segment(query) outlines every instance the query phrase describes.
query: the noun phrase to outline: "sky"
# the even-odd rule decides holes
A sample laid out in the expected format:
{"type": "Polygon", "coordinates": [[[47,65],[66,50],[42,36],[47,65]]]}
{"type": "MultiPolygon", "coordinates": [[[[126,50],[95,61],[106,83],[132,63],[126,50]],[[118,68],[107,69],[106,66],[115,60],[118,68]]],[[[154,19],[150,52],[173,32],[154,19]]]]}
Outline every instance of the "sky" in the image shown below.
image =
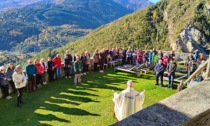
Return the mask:
{"type": "Polygon", "coordinates": [[[150,0],[151,2],[156,3],[160,1],[161,0],[150,0]]]}

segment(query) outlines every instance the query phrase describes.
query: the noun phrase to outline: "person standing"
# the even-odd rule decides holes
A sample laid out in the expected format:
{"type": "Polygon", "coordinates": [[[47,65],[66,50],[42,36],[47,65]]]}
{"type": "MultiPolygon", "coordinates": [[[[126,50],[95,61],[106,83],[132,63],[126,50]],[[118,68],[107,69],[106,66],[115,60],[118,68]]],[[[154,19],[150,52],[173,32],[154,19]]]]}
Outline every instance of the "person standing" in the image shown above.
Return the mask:
{"type": "Polygon", "coordinates": [[[189,69],[189,68],[191,65],[191,60],[194,60],[193,54],[191,53],[190,52],[187,58],[186,65],[186,71],[188,74],[189,75],[190,74],[189,69]]]}
{"type": "Polygon", "coordinates": [[[147,68],[148,66],[148,60],[149,62],[148,57],[148,51],[146,50],[143,55],[143,61],[146,66],[147,68]]]}
{"type": "Polygon", "coordinates": [[[56,72],[56,79],[61,79],[61,73],[62,61],[59,54],[57,54],[55,58],[53,60],[55,66],[56,72]]]}
{"type": "Polygon", "coordinates": [[[130,47],[129,47],[127,52],[126,53],[126,60],[128,64],[132,64],[132,53],[130,47]]]}
{"type": "Polygon", "coordinates": [[[81,59],[81,61],[83,65],[82,71],[82,75],[86,75],[87,70],[86,69],[86,62],[87,60],[84,52],[82,52],[81,59]]]}
{"type": "Polygon", "coordinates": [[[197,64],[196,64],[194,59],[191,59],[191,62],[189,66],[189,76],[193,74],[197,69],[197,64]]]}
{"type": "Polygon", "coordinates": [[[175,78],[175,74],[177,66],[176,61],[175,63],[175,58],[171,58],[171,60],[167,67],[168,77],[169,83],[168,84],[168,88],[174,89],[173,88],[173,82],[175,78]]]}
{"type": "Polygon", "coordinates": [[[6,74],[9,79],[10,77],[9,83],[12,89],[12,92],[15,93],[16,93],[16,90],[14,82],[12,78],[13,72],[14,74],[14,68],[15,70],[13,63],[9,63],[8,66],[7,71],[6,69],[6,74]]]}
{"type": "Polygon", "coordinates": [[[26,65],[25,69],[26,73],[26,77],[28,80],[28,90],[30,93],[35,91],[36,77],[37,72],[38,74],[36,67],[33,63],[32,60],[28,60],[28,65],[26,65]]]}
{"type": "Polygon", "coordinates": [[[169,63],[173,57],[174,59],[175,57],[175,51],[172,50],[168,57],[169,57],[169,63]]]}
{"type": "Polygon", "coordinates": [[[71,78],[72,74],[72,68],[73,70],[72,64],[73,58],[69,51],[70,50],[66,50],[66,54],[64,56],[64,60],[67,55],[68,57],[68,61],[66,62],[70,62],[69,74],[70,74],[69,78],[71,78]]]}
{"type": "Polygon", "coordinates": [[[87,50],[85,53],[86,59],[86,63],[85,65],[86,69],[87,74],[89,70],[90,60],[90,55],[87,50]]]}
{"type": "Polygon", "coordinates": [[[169,61],[169,60],[168,56],[165,54],[164,54],[163,58],[162,58],[165,69],[168,65],[169,61]]]}
{"type": "Polygon", "coordinates": [[[44,70],[44,73],[42,75],[43,84],[46,85],[47,83],[46,77],[47,71],[47,64],[45,62],[44,58],[41,58],[40,63],[44,70]]]}
{"type": "Polygon", "coordinates": [[[98,71],[99,59],[99,55],[98,50],[97,48],[94,54],[93,53],[94,66],[94,71],[97,72],[98,71]]]}
{"type": "Polygon", "coordinates": [[[3,98],[10,99],[13,97],[9,96],[9,82],[7,81],[10,81],[10,78],[7,77],[5,72],[5,68],[3,67],[4,66],[0,67],[0,85],[2,90],[3,98]]]}
{"type": "Polygon", "coordinates": [[[79,56],[76,56],[76,61],[74,63],[74,74],[75,72],[74,84],[76,87],[77,83],[81,84],[81,76],[82,68],[82,64],[80,60],[79,56]]]}
{"type": "Polygon", "coordinates": [[[20,66],[16,66],[15,69],[15,71],[13,75],[12,74],[13,81],[14,79],[15,86],[17,90],[18,95],[17,100],[17,106],[20,107],[21,107],[21,104],[23,104],[22,95],[23,90],[26,85],[26,78],[23,72],[22,71],[22,70],[20,66]]]}
{"type": "Polygon", "coordinates": [[[66,57],[64,59],[65,62],[64,63],[65,74],[65,78],[71,78],[70,73],[70,65],[71,63],[68,57],[68,55],[66,55],[66,57]]]}
{"type": "Polygon", "coordinates": [[[43,83],[43,79],[42,76],[43,78],[42,74],[44,73],[44,69],[42,65],[40,63],[38,59],[34,59],[36,60],[34,62],[37,70],[36,81],[36,88],[38,88],[42,87],[43,83]]]}
{"type": "Polygon", "coordinates": [[[155,69],[156,79],[156,84],[154,85],[158,85],[159,83],[159,79],[160,77],[161,85],[162,87],[163,85],[163,78],[165,67],[162,60],[160,58],[159,62],[155,65],[154,71],[155,69]]]}
{"type": "Polygon", "coordinates": [[[105,54],[105,50],[101,50],[99,54],[99,56],[100,62],[99,60],[100,64],[100,72],[103,73],[104,71],[105,57],[106,59],[105,54]]]}
{"type": "Polygon", "coordinates": [[[136,60],[137,64],[143,64],[143,52],[144,51],[140,50],[139,51],[137,54],[137,62],[136,60]]]}
{"type": "Polygon", "coordinates": [[[148,50],[148,61],[149,65],[152,65],[153,54],[151,49],[149,52],[148,50]]]}
{"type": "Polygon", "coordinates": [[[127,83],[127,89],[124,90],[119,94],[113,90],[114,96],[114,98],[112,99],[114,103],[114,113],[117,120],[118,121],[120,121],[133,114],[141,110],[142,110],[145,96],[145,91],[141,92],[141,93],[135,90],[134,90],[132,81],[130,79],[127,83]]]}
{"type": "Polygon", "coordinates": [[[193,57],[195,61],[196,63],[197,61],[197,60],[199,57],[199,51],[196,49],[193,53],[193,57]]]}
{"type": "Polygon", "coordinates": [[[157,63],[159,58],[157,54],[158,53],[153,53],[153,62],[155,66],[156,64],[157,63]]]}
{"type": "Polygon", "coordinates": [[[123,48],[122,55],[122,63],[123,65],[126,64],[126,50],[127,49],[123,48]]]}
{"type": "Polygon", "coordinates": [[[48,68],[47,69],[49,80],[50,82],[54,81],[54,62],[53,62],[51,57],[48,57],[48,61],[47,64],[48,68]]]}

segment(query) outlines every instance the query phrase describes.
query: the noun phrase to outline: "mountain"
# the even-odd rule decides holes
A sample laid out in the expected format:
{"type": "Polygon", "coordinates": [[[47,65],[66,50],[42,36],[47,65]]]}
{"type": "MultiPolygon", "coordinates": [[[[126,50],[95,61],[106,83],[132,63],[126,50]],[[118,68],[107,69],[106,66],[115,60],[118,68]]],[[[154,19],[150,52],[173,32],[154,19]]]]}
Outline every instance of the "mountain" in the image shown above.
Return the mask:
{"type": "MultiPolygon", "coordinates": [[[[183,0],[178,1],[176,0],[163,0],[152,6],[131,14],[121,18],[111,23],[102,26],[91,32],[87,35],[58,49],[54,50],[50,53],[49,49],[43,51],[45,55],[60,53],[63,54],[66,49],[70,49],[71,53],[73,54],[88,50],[89,52],[93,53],[95,49],[101,49],[105,47],[113,47],[117,46],[121,48],[129,46],[133,48],[151,49],[153,48],[165,50],[173,50],[185,52],[190,52],[196,49],[203,53],[207,53],[204,51],[210,48],[210,1],[206,0],[199,0],[195,1],[183,0]]],[[[44,57],[43,52],[37,55],[40,57],[44,57]]]]}
{"type": "Polygon", "coordinates": [[[29,52],[38,52],[48,47],[56,48],[64,45],[68,42],[73,41],[77,38],[85,35],[94,29],[104,24],[108,23],[125,15],[131,13],[131,11],[120,5],[116,3],[111,0],[37,0],[33,1],[27,0],[4,0],[3,3],[7,3],[9,5],[17,3],[16,5],[24,5],[24,7],[19,9],[13,9],[9,11],[3,12],[0,13],[0,50],[9,50],[18,51],[22,53],[29,52]]]}
{"type": "Polygon", "coordinates": [[[153,5],[153,3],[148,0],[112,0],[114,1],[119,4],[120,4],[128,9],[135,11],[139,10],[146,7],[153,5]]]}
{"type": "Polygon", "coordinates": [[[1,0],[0,9],[0,11],[4,11],[16,9],[21,8],[27,7],[27,6],[35,4],[43,4],[54,3],[58,4],[63,2],[65,0],[1,0]]]}

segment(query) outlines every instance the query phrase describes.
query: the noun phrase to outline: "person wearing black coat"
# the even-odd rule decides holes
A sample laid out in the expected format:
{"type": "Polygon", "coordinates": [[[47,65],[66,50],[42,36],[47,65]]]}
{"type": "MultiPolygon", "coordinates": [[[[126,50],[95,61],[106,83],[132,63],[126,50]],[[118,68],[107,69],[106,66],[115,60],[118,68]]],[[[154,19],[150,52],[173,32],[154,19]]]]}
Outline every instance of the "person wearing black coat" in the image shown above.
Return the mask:
{"type": "Polygon", "coordinates": [[[156,64],[154,69],[156,77],[156,85],[160,84],[159,83],[159,79],[160,77],[161,85],[162,87],[163,85],[163,77],[165,68],[163,63],[161,59],[160,59],[158,63],[156,64]]]}
{"type": "Polygon", "coordinates": [[[123,65],[126,64],[126,50],[127,49],[123,48],[122,55],[122,63],[123,65]]]}
{"type": "Polygon", "coordinates": [[[12,89],[12,92],[15,93],[16,93],[16,90],[14,82],[12,78],[12,76],[14,72],[15,69],[13,63],[9,63],[8,67],[6,71],[6,74],[10,79],[9,83],[12,89]]]}
{"type": "Polygon", "coordinates": [[[66,56],[64,60],[65,61],[64,64],[65,74],[65,78],[71,78],[70,73],[71,62],[70,61],[68,58],[68,57],[67,53],[66,56]]]}
{"type": "Polygon", "coordinates": [[[9,84],[10,78],[6,75],[5,70],[6,69],[2,66],[1,68],[0,66],[0,84],[2,92],[3,98],[10,99],[13,97],[9,96],[9,84]]]}
{"type": "Polygon", "coordinates": [[[49,79],[50,82],[54,81],[54,71],[55,73],[54,68],[54,62],[53,62],[51,57],[48,57],[47,67],[47,71],[49,79]]]}
{"type": "Polygon", "coordinates": [[[87,71],[86,67],[86,63],[87,59],[85,55],[85,51],[84,53],[83,51],[80,59],[82,63],[83,67],[82,70],[82,74],[85,75],[86,75],[87,71]]]}

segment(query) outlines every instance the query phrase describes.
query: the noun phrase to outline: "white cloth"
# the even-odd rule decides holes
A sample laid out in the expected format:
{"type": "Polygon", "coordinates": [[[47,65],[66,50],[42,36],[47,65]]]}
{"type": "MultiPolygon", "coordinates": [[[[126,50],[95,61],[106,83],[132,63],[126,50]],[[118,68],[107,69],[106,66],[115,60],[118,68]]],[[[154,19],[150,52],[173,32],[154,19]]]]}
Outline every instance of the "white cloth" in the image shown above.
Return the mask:
{"type": "Polygon", "coordinates": [[[12,78],[13,76],[13,80],[15,84],[16,89],[18,89],[26,86],[26,78],[24,74],[22,74],[24,73],[20,74],[16,72],[14,72],[12,78]]]}
{"type": "Polygon", "coordinates": [[[119,121],[141,110],[142,110],[145,96],[144,97],[145,92],[146,91],[144,91],[140,93],[132,88],[128,88],[124,90],[119,94],[118,95],[115,91],[113,100],[114,102],[114,109],[115,115],[118,120],[119,121]]]}

